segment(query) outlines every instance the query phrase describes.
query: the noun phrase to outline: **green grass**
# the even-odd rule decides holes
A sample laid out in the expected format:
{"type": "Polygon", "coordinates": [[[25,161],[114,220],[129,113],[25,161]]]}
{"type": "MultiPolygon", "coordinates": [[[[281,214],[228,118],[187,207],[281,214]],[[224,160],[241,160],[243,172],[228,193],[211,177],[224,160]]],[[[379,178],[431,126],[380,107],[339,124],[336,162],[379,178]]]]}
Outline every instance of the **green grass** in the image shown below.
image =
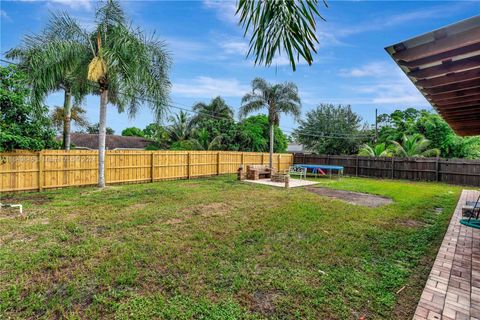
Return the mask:
{"type": "Polygon", "coordinates": [[[0,318],[30,318],[207,319],[311,318],[352,319],[364,315],[369,319],[386,319],[411,317],[459,195],[461,188],[442,184],[347,178],[340,181],[320,180],[325,187],[372,193],[394,198],[394,204],[374,209],[346,204],[299,189],[280,189],[237,182],[232,175],[206,179],[114,186],[101,191],[94,188],[76,188],[10,195],[9,200],[25,203],[26,219],[2,212],[0,219],[0,318]],[[444,209],[442,213],[434,213],[437,207],[444,209]]]}

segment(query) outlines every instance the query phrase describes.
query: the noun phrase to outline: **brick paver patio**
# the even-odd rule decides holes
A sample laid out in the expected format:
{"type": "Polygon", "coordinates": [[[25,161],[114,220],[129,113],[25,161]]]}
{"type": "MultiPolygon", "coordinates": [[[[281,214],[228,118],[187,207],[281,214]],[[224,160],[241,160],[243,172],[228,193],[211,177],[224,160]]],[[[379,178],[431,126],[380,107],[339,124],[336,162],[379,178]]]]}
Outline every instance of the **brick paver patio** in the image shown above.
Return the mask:
{"type": "Polygon", "coordinates": [[[413,320],[438,319],[446,320],[455,319],[480,319],[480,229],[475,229],[461,225],[459,221],[461,217],[461,209],[467,200],[476,200],[478,196],[478,191],[468,190],[463,190],[447,231],[435,261],[418,305],[413,320]]]}

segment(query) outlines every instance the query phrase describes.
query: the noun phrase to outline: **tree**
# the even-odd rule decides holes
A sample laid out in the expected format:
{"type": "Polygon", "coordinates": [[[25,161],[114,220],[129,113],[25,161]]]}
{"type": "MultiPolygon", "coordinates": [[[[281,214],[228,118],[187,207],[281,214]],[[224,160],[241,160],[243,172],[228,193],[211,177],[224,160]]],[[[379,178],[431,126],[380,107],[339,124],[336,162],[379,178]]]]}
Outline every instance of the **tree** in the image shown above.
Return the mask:
{"type": "Polygon", "coordinates": [[[144,133],[142,129],[135,127],[130,127],[123,130],[122,131],[121,135],[124,136],[131,136],[144,137],[144,133]]]}
{"type": "MultiPolygon", "coordinates": [[[[87,133],[92,134],[99,134],[100,130],[99,129],[99,123],[94,123],[96,124],[90,125],[86,128],[87,132],[87,133]]],[[[109,135],[114,135],[115,133],[114,129],[107,127],[106,130],[106,134],[109,135]]]]}
{"type": "Polygon", "coordinates": [[[231,107],[227,105],[225,101],[219,96],[211,100],[210,104],[200,103],[196,103],[193,107],[193,111],[197,113],[192,120],[194,124],[201,126],[201,122],[210,119],[233,119],[233,111],[231,107]]]}
{"type": "MultiPolygon", "coordinates": [[[[65,138],[65,135],[70,134],[70,126],[66,123],[74,122],[77,127],[82,128],[86,128],[90,125],[86,116],[86,110],[79,106],[72,106],[70,113],[70,120],[66,120],[67,116],[65,113],[66,111],[65,107],[56,106],[50,113],[50,117],[54,126],[58,132],[62,132],[63,138],[63,147],[66,148],[66,140],[69,144],[70,138],[65,138]]],[[[67,147],[70,148],[70,146],[67,147]]]]}
{"type": "Polygon", "coordinates": [[[48,108],[41,105],[28,103],[31,95],[27,78],[24,73],[20,71],[18,67],[14,66],[4,67],[0,66],[0,151],[6,150],[19,149],[40,150],[50,148],[58,148],[59,146],[55,138],[55,132],[48,117],[48,108]]]}
{"type": "Polygon", "coordinates": [[[152,142],[147,148],[153,150],[164,149],[168,149],[169,145],[168,137],[169,138],[167,131],[164,127],[157,123],[149,123],[143,131],[144,137],[152,142]]]}
{"type": "Polygon", "coordinates": [[[7,58],[19,59],[19,65],[28,77],[28,81],[31,86],[31,102],[35,105],[42,105],[46,96],[51,93],[60,90],[64,91],[63,116],[63,149],[70,150],[70,142],[71,121],[74,117],[72,106],[73,97],[77,106],[91,90],[85,76],[89,57],[88,53],[82,45],[74,41],[74,34],[68,29],[62,27],[65,23],[76,25],[76,21],[64,13],[62,14],[52,14],[47,25],[40,34],[26,36],[22,41],[22,45],[7,52],[7,58]]]}
{"type": "Polygon", "coordinates": [[[434,156],[436,157],[440,155],[440,150],[435,148],[429,149],[428,148],[431,143],[430,141],[420,134],[415,134],[410,136],[404,135],[402,139],[402,144],[396,141],[392,141],[395,147],[395,151],[396,155],[404,157],[417,157],[434,156]]]}
{"type": "MultiPolygon", "coordinates": [[[[258,0],[254,1],[250,0],[239,0],[237,6],[237,13],[240,18],[240,23],[245,29],[244,36],[251,33],[250,46],[247,56],[251,54],[255,55],[255,63],[260,64],[271,65],[277,53],[284,52],[288,57],[292,68],[295,72],[296,66],[295,60],[299,61],[300,56],[311,66],[313,59],[312,52],[316,52],[316,47],[318,44],[318,40],[316,36],[316,18],[320,18],[324,21],[317,8],[318,4],[318,0],[302,0],[298,1],[290,0],[284,0],[266,1],[258,0]]],[[[328,6],[324,0],[324,5],[328,6]]]]}
{"type": "Polygon", "coordinates": [[[274,137],[274,132],[275,126],[279,126],[280,116],[281,113],[290,114],[297,118],[300,116],[301,102],[298,92],[298,88],[294,83],[288,82],[281,84],[272,85],[263,79],[261,78],[257,78],[252,81],[252,93],[245,94],[242,100],[242,105],[240,109],[240,116],[243,117],[252,112],[267,108],[268,112],[268,119],[270,127],[270,142],[269,153],[270,151],[269,164],[271,168],[273,165],[274,137]]]}
{"type": "MultiPolygon", "coordinates": [[[[143,103],[147,104],[154,112],[158,121],[163,116],[168,104],[169,89],[171,85],[167,74],[170,63],[170,59],[164,48],[164,43],[153,37],[148,37],[138,28],[133,28],[127,21],[125,14],[118,1],[114,0],[108,0],[98,7],[96,14],[96,26],[92,34],[88,34],[73,20],[61,20],[57,27],[71,32],[80,50],[90,55],[91,60],[88,66],[87,79],[95,84],[96,90],[100,94],[99,141],[99,166],[98,183],[99,187],[105,187],[105,149],[107,110],[108,103],[115,105],[120,112],[127,109],[130,116],[134,116],[143,103]]],[[[61,43],[54,42],[59,57],[64,54],[61,43]]]]}
{"type": "Polygon", "coordinates": [[[367,144],[362,145],[362,146],[359,151],[358,155],[360,156],[377,157],[391,157],[393,153],[391,148],[387,147],[385,143],[380,143],[373,146],[373,147],[367,144]]]}
{"type": "Polygon", "coordinates": [[[174,116],[169,117],[169,122],[171,123],[166,129],[168,136],[169,140],[171,143],[188,140],[193,136],[194,127],[191,119],[186,112],[181,111],[174,116]]]}
{"type": "Polygon", "coordinates": [[[359,140],[364,138],[361,125],[362,120],[360,116],[351,110],[350,105],[344,105],[320,104],[317,108],[308,112],[305,119],[301,120],[298,127],[293,134],[296,141],[302,144],[308,149],[320,154],[355,154],[357,151],[359,140]]]}
{"type": "MultiPolygon", "coordinates": [[[[244,119],[238,124],[239,140],[239,150],[254,152],[265,152],[269,150],[269,127],[268,117],[265,115],[255,115],[244,119]]],[[[279,127],[275,127],[274,134],[274,152],[285,152],[288,144],[287,138],[279,127]]]]}

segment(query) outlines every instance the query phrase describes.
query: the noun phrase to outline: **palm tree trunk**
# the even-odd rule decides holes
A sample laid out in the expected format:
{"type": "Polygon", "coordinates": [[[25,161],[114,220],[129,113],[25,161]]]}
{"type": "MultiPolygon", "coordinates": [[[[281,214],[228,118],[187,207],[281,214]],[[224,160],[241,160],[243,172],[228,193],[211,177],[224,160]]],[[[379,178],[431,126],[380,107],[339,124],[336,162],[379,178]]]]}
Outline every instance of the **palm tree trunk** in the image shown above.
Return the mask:
{"type": "Polygon", "coordinates": [[[63,148],[66,150],[70,150],[70,132],[71,124],[70,126],[71,118],[71,101],[72,97],[71,93],[69,89],[65,89],[64,102],[64,118],[63,139],[63,148]]]}
{"type": "Polygon", "coordinates": [[[102,188],[105,187],[105,155],[106,133],[106,119],[107,113],[108,93],[108,89],[101,90],[100,105],[100,109],[99,130],[98,161],[98,186],[102,188]]]}
{"type": "Polygon", "coordinates": [[[273,160],[274,142],[274,123],[270,124],[270,142],[269,159],[269,167],[272,168],[273,168],[273,160]]]}

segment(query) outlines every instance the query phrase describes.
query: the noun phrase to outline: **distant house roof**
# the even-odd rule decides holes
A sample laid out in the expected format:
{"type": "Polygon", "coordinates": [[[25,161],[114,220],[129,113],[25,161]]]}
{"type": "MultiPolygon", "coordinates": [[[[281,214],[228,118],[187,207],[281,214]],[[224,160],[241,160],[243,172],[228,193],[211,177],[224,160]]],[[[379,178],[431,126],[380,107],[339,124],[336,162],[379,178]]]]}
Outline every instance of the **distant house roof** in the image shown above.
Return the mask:
{"type": "Polygon", "coordinates": [[[471,18],[396,44],[386,48],[387,51],[404,72],[430,103],[458,135],[480,135],[480,15],[471,18]]]}
{"type": "Polygon", "coordinates": [[[287,152],[292,153],[310,153],[310,152],[306,150],[302,144],[292,143],[288,143],[287,150],[287,152]]]}
{"type": "MultiPolygon", "coordinates": [[[[106,149],[110,150],[117,149],[145,149],[150,143],[150,141],[144,138],[140,137],[129,136],[107,135],[106,138],[106,149]]],[[[81,148],[90,149],[98,149],[98,134],[71,133],[71,142],[76,148],[83,149],[81,148]]]]}

